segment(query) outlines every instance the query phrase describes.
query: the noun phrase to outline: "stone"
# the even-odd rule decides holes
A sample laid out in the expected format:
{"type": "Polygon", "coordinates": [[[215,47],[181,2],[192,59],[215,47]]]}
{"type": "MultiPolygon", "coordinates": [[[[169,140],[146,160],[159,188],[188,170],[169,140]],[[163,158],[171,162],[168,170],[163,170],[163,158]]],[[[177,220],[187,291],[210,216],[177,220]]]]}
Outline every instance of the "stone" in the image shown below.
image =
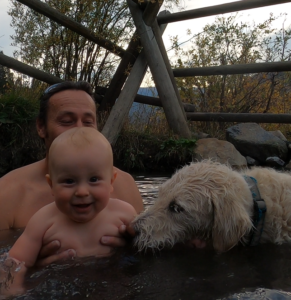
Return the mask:
{"type": "Polygon", "coordinates": [[[244,156],[249,156],[257,160],[261,163],[264,163],[268,157],[278,157],[284,161],[286,161],[288,156],[288,148],[286,142],[279,138],[273,134],[263,129],[262,127],[255,123],[241,123],[228,128],[226,131],[226,140],[233,144],[238,151],[244,156]]]}
{"type": "Polygon", "coordinates": [[[247,166],[247,162],[245,158],[238,152],[232,144],[226,141],[215,139],[217,138],[204,138],[206,139],[201,139],[197,141],[196,146],[194,150],[194,158],[199,161],[206,159],[213,159],[213,160],[224,164],[228,164],[233,167],[238,168],[242,168],[247,166]]]}

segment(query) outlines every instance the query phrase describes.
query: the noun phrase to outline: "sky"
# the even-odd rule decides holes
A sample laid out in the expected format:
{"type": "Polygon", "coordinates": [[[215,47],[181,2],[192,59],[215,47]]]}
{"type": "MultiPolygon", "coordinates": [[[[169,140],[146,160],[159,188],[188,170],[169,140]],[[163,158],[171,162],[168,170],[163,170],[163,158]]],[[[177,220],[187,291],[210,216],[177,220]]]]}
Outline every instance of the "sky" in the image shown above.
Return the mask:
{"type": "MultiPolygon", "coordinates": [[[[189,37],[186,33],[186,29],[190,29],[193,35],[200,32],[207,23],[213,23],[215,16],[191,20],[178,22],[168,24],[167,28],[163,36],[166,49],[170,49],[170,36],[179,36],[179,42],[183,42],[189,39],[189,37]]],[[[5,55],[13,56],[13,51],[18,48],[11,46],[12,40],[10,36],[13,35],[14,31],[10,26],[11,19],[7,12],[10,4],[10,0],[0,0],[0,51],[3,51],[5,55]]],[[[274,5],[262,8],[247,10],[240,12],[242,20],[247,20],[251,21],[254,20],[257,22],[264,21],[272,11],[276,15],[285,12],[291,12],[291,3],[289,3],[274,5]]],[[[231,2],[235,2],[235,0],[183,0],[185,10],[194,9],[209,6],[217,5],[231,2]]],[[[291,25],[291,13],[289,15],[290,21],[285,24],[291,25]]],[[[275,25],[281,27],[281,24],[275,25]]],[[[228,14],[225,14],[226,17],[228,14]]]]}

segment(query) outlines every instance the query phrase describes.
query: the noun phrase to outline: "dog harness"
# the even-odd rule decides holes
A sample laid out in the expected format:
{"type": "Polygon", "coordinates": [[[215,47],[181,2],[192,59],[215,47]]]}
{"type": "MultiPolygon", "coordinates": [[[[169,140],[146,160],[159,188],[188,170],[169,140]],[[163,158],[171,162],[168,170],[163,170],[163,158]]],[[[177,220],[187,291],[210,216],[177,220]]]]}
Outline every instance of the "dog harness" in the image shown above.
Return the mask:
{"type": "Polygon", "coordinates": [[[265,216],[267,210],[265,202],[261,197],[259,191],[257,184],[257,180],[253,177],[249,176],[244,176],[245,179],[248,184],[249,187],[252,194],[254,207],[253,226],[253,228],[250,234],[250,239],[248,245],[250,246],[254,246],[258,245],[260,240],[263,229],[265,216]]]}

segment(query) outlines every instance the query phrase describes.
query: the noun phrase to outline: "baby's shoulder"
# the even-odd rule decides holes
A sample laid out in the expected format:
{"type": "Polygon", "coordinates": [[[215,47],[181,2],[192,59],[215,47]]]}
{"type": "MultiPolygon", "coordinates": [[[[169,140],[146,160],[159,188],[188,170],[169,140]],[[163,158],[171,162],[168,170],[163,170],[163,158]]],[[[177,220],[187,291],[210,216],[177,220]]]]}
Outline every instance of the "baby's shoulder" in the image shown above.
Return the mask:
{"type": "Polygon", "coordinates": [[[114,211],[121,211],[135,213],[136,215],[136,212],[133,206],[130,204],[122,200],[115,198],[110,198],[107,206],[109,210],[114,211]]]}

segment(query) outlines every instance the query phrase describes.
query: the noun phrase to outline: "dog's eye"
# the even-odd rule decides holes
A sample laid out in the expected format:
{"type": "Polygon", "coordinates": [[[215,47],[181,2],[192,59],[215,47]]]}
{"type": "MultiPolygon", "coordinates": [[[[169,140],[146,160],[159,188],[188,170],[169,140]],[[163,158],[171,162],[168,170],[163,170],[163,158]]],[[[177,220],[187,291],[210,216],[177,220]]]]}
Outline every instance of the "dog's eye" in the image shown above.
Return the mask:
{"type": "Polygon", "coordinates": [[[179,213],[184,211],[184,208],[179,205],[174,201],[172,201],[169,206],[169,210],[174,213],[179,213]]]}

